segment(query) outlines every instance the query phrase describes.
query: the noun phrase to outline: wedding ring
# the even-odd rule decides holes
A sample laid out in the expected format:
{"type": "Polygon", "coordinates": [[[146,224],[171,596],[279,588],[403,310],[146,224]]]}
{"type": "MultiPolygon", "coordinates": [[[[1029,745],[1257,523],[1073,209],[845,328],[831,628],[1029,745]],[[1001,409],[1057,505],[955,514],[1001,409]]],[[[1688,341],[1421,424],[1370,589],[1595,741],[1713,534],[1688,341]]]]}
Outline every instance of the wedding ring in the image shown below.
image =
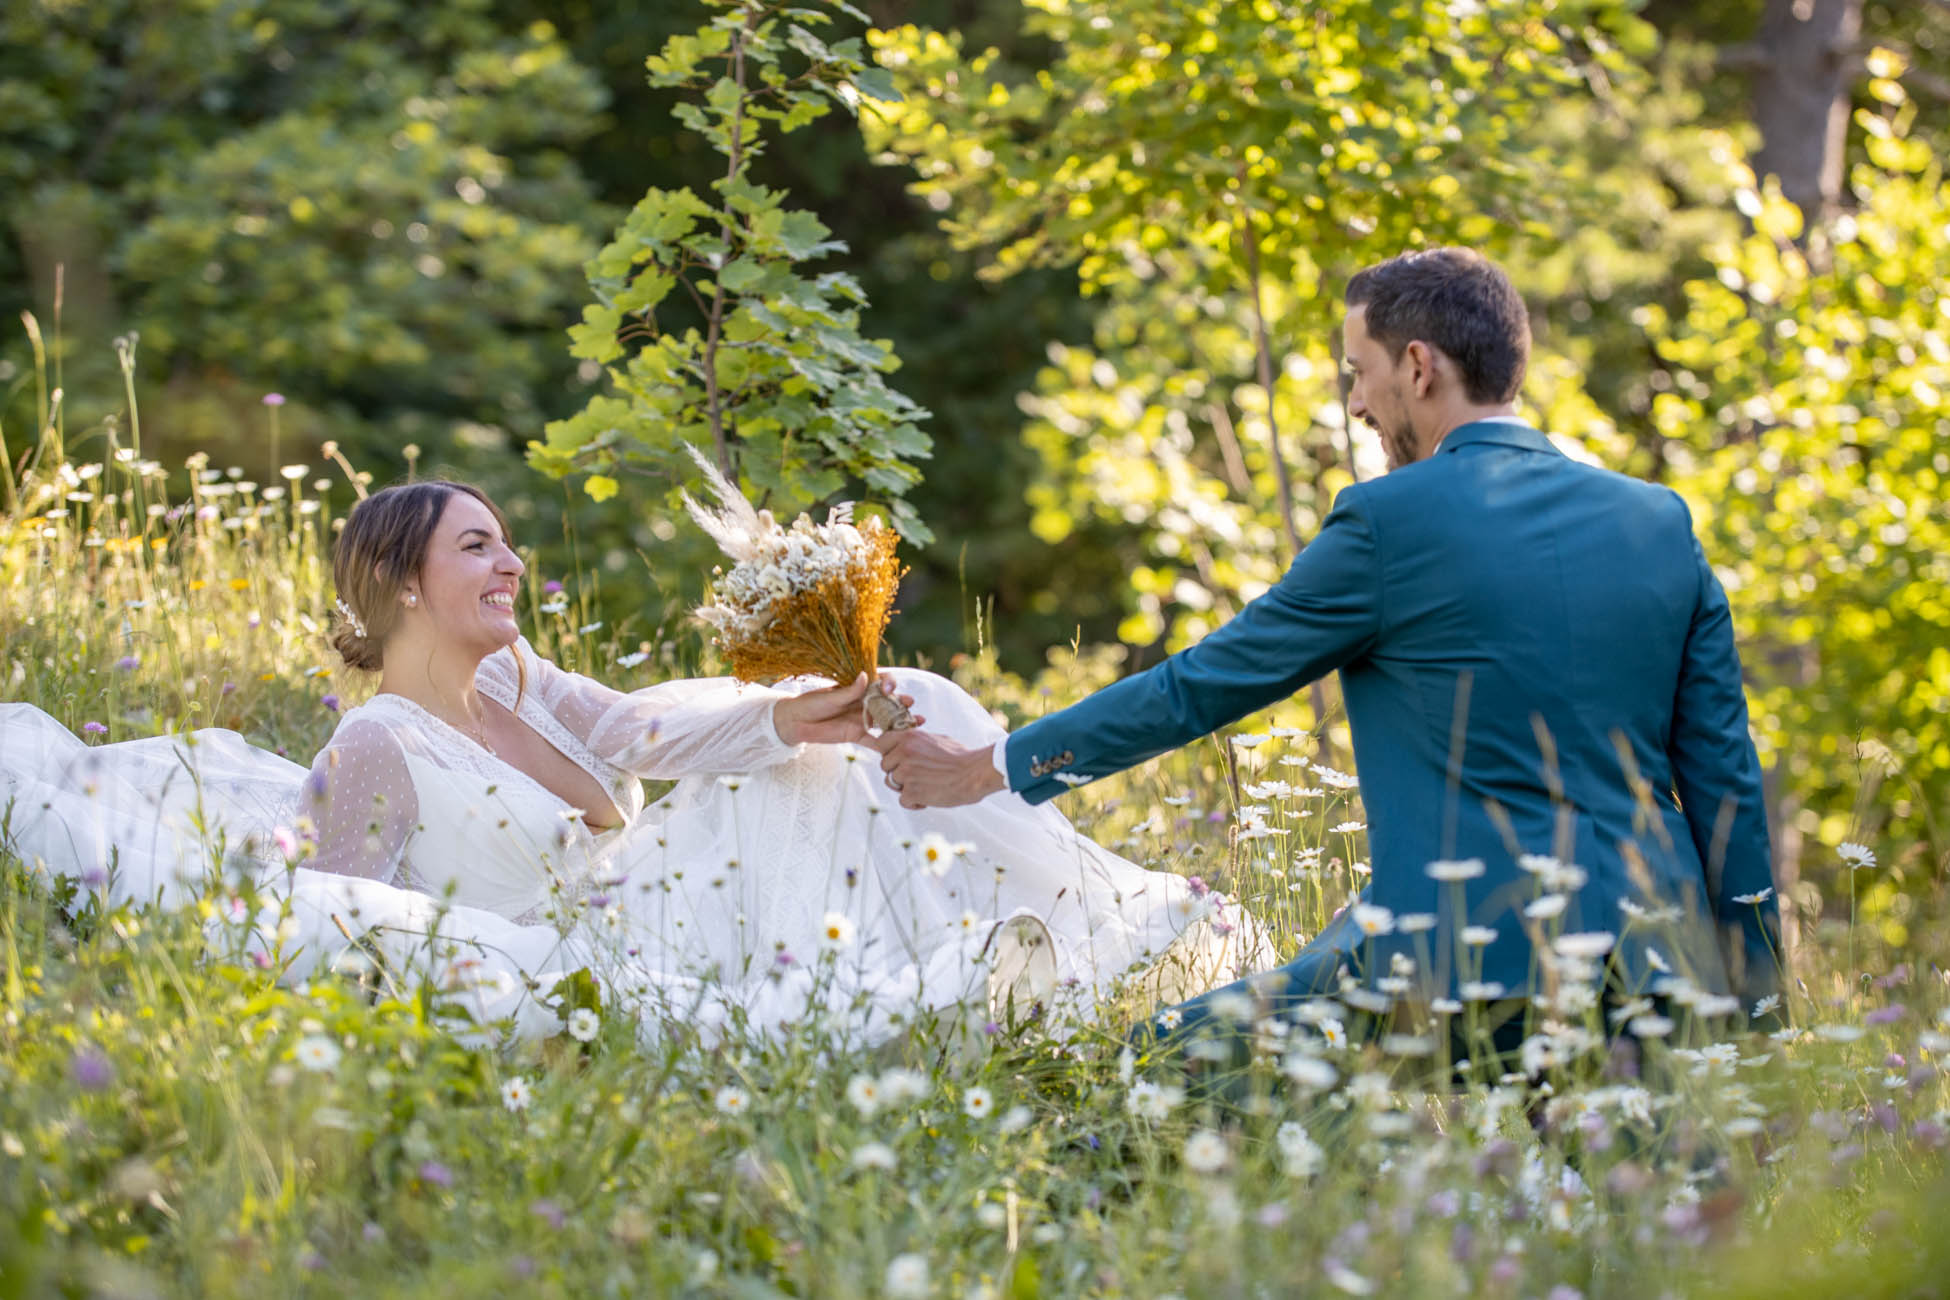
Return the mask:
{"type": "Polygon", "coordinates": [[[892,789],[899,793],[903,788],[902,783],[890,777],[887,780],[887,785],[892,789]]]}

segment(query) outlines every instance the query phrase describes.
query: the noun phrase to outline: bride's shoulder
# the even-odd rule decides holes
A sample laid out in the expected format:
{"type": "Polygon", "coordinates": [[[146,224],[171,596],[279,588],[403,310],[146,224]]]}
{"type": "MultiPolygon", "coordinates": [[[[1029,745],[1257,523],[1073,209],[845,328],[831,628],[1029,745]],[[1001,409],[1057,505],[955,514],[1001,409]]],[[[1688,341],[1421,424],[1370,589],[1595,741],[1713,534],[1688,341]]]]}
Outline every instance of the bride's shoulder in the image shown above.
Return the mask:
{"type": "Polygon", "coordinates": [[[395,743],[397,735],[414,724],[413,705],[396,695],[380,693],[343,713],[327,743],[327,748],[370,747],[376,744],[395,743]]]}

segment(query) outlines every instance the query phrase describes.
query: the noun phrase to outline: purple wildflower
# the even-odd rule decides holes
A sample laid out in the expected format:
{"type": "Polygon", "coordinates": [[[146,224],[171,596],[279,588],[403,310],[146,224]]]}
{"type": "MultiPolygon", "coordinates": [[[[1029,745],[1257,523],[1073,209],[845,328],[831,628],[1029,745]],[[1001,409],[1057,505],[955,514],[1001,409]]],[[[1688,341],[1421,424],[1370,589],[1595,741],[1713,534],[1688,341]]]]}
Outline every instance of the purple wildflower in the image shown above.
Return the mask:
{"type": "Polygon", "coordinates": [[[280,407],[285,404],[287,399],[281,393],[269,392],[264,395],[261,400],[263,405],[273,408],[280,407]]]}
{"type": "Polygon", "coordinates": [[[339,712],[341,703],[340,697],[332,693],[327,693],[321,698],[321,703],[327,711],[335,713],[339,712]]]}
{"type": "Polygon", "coordinates": [[[77,1088],[90,1093],[104,1091],[114,1080],[114,1070],[108,1059],[93,1047],[83,1047],[72,1059],[69,1070],[70,1078],[77,1088]]]}
{"type": "Polygon", "coordinates": [[[83,733],[87,735],[107,735],[108,728],[102,722],[90,720],[84,723],[82,727],[83,733]]]}
{"type": "Polygon", "coordinates": [[[1199,876],[1195,875],[1188,878],[1188,886],[1193,897],[1203,898],[1209,891],[1209,885],[1199,876]]]}
{"type": "Polygon", "coordinates": [[[531,1206],[531,1212],[544,1220],[554,1229],[559,1231],[563,1228],[566,1218],[563,1208],[556,1201],[546,1198],[536,1200],[531,1206]]]}
{"type": "Polygon", "coordinates": [[[115,667],[119,670],[127,672],[139,668],[140,660],[136,655],[126,655],[116,661],[115,667]]]}
{"type": "Polygon", "coordinates": [[[564,590],[563,585],[560,581],[554,580],[549,580],[543,583],[542,589],[545,595],[550,595],[559,594],[564,590]]]}
{"type": "Polygon", "coordinates": [[[453,1185],[454,1177],[451,1170],[443,1164],[434,1160],[427,1160],[420,1165],[417,1172],[420,1179],[427,1184],[443,1188],[449,1188],[453,1185]]]}
{"type": "Polygon", "coordinates": [[[1894,1023],[1902,1019],[1906,1014],[1906,1007],[1899,1003],[1894,1003],[1874,1009],[1864,1016],[1864,1025],[1877,1026],[1894,1023]]]}

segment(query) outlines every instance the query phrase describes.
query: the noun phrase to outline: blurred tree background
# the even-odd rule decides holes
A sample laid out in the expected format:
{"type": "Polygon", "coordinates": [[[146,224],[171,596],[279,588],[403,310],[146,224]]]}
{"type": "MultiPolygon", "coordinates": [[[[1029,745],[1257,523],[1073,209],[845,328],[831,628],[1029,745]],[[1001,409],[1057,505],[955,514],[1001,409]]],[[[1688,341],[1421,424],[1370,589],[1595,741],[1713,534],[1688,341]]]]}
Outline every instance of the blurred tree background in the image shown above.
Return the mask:
{"type": "MultiPolygon", "coordinates": [[[[859,282],[864,336],[886,340],[933,448],[909,499],[935,539],[912,555],[894,653],[941,662],[983,635],[1009,670],[1035,672],[1051,646],[1116,646],[1129,669],[1194,639],[1275,579],[1343,485],[1381,468],[1373,437],[1346,420],[1335,341],[1339,282],[1359,264],[1419,243],[1468,242],[1506,261],[1530,300],[1538,346],[1526,400],[1567,451],[1684,492],[1734,596],[1789,876],[1829,877],[1836,842],[1891,834],[1887,888],[1941,888],[1950,852],[1950,534],[1950,309],[1942,295],[1950,214],[1940,163],[1950,140],[1950,4],[1942,0],[1332,0],[861,0],[853,24],[906,97],[825,116],[752,162],[752,179],[812,213],[847,247],[813,264],[859,282]]],[[[257,478],[272,473],[263,394],[283,393],[283,459],[310,461],[330,438],[382,479],[405,471],[408,448],[497,492],[538,547],[539,577],[593,574],[584,601],[635,637],[678,617],[711,562],[667,508],[666,481],[628,476],[609,501],[529,469],[522,452],[601,390],[603,368],[571,354],[567,332],[590,299],[583,268],[649,189],[706,188],[724,160],[672,117],[684,92],[650,85],[644,60],[710,17],[701,4],[552,0],[0,0],[0,306],[55,323],[70,445],[125,417],[111,338],[136,329],[145,453],[172,464],[196,448],[257,478]]],[[[30,343],[22,333],[0,345],[1,418],[16,456],[34,404],[30,343]]],[[[1294,705],[1297,724],[1333,723],[1336,703],[1324,691],[1294,705]]]]}

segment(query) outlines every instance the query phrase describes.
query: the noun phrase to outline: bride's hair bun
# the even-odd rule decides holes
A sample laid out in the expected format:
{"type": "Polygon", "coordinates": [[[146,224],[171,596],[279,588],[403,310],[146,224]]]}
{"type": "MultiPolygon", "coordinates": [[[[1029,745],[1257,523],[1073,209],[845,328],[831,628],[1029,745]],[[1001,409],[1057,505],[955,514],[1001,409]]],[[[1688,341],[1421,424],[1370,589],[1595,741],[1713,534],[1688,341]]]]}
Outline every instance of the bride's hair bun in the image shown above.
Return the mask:
{"type": "Polygon", "coordinates": [[[355,505],[333,545],[333,579],[338,595],[338,613],[329,636],[330,644],[349,668],[375,673],[383,667],[383,645],[402,615],[401,592],[420,572],[428,546],[450,498],[461,492],[486,505],[508,537],[507,523],[499,508],[476,487],[446,480],[425,480],[386,487],[355,505]]]}

